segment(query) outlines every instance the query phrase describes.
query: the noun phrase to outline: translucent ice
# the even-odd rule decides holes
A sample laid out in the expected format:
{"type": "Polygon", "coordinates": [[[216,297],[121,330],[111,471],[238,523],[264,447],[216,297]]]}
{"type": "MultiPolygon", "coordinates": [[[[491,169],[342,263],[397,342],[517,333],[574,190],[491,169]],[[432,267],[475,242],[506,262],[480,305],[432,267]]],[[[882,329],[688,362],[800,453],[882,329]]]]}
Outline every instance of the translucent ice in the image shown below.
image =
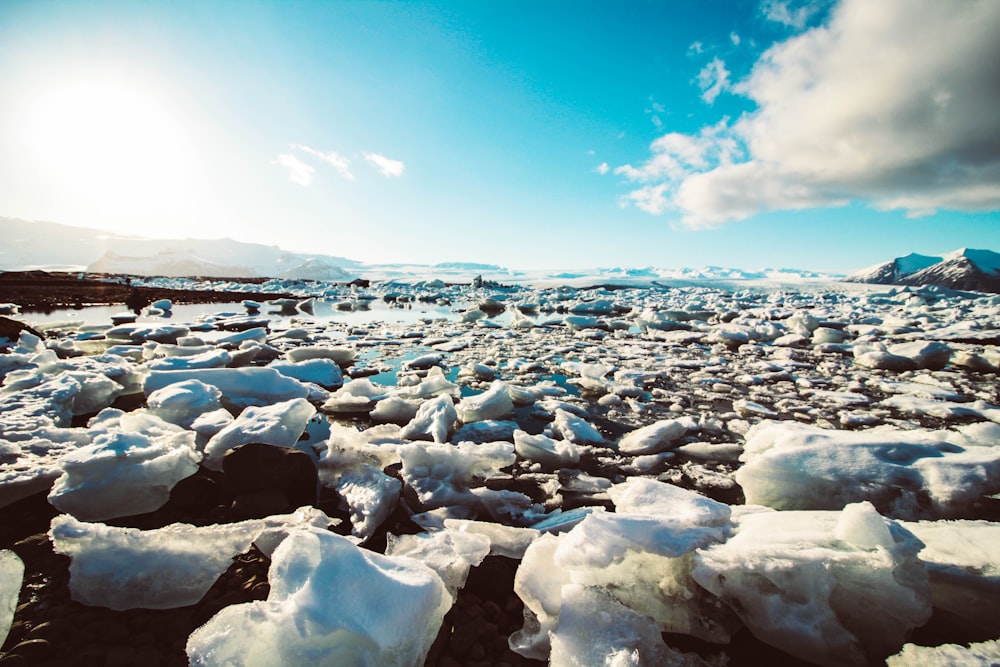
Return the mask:
{"type": "Polygon", "coordinates": [[[508,393],[506,384],[499,380],[495,380],[487,391],[481,394],[464,398],[457,406],[458,418],[465,424],[490,419],[498,419],[507,415],[513,411],[513,403],[508,393]]]}
{"type": "Polygon", "coordinates": [[[671,443],[685,434],[686,428],[678,419],[668,419],[659,421],[626,434],[619,442],[618,449],[624,455],[641,455],[661,452],[669,448],[671,443]]]}
{"type": "Polygon", "coordinates": [[[1000,447],[960,446],[964,439],[961,434],[939,431],[880,429],[852,432],[829,430],[787,422],[765,422],[749,430],[742,460],[746,464],[735,473],[735,479],[743,488],[747,503],[764,505],[778,509],[839,509],[850,503],[869,500],[886,516],[904,519],[957,517],[974,510],[974,506],[985,496],[1000,492],[1000,447]]]}
{"type": "Polygon", "coordinates": [[[497,442],[480,444],[461,443],[457,445],[413,443],[399,447],[398,452],[403,464],[402,475],[405,483],[415,491],[420,502],[428,509],[454,504],[480,506],[479,499],[469,491],[474,481],[496,475],[499,469],[515,463],[514,446],[510,443],[497,442]]]}
{"type": "Polygon", "coordinates": [[[0,552],[0,647],[6,639],[11,627],[23,580],[24,570],[24,565],[20,558],[12,551],[4,550],[0,552]]]}
{"type": "Polygon", "coordinates": [[[79,521],[68,514],[57,516],[52,521],[49,534],[56,552],[70,557],[70,590],[73,599],[84,604],[120,610],[136,608],[169,609],[197,603],[232,562],[233,557],[246,551],[258,540],[263,551],[270,553],[290,530],[310,527],[325,531],[330,523],[328,516],[313,508],[303,508],[292,514],[228,524],[199,527],[186,524],[173,524],[153,530],[117,527],[79,521]]]}
{"type": "Polygon", "coordinates": [[[223,402],[229,407],[240,409],[249,406],[260,406],[296,398],[306,398],[309,394],[308,388],[300,382],[279,373],[273,369],[261,367],[248,367],[246,368],[222,368],[194,370],[152,371],[145,381],[143,387],[147,395],[174,383],[190,379],[195,379],[218,388],[221,392],[223,402]]]}
{"type": "Polygon", "coordinates": [[[147,398],[147,406],[150,412],[171,423],[187,428],[201,415],[221,408],[221,391],[215,387],[195,379],[191,379],[169,385],[150,394],[147,398]]]}
{"type": "Polygon", "coordinates": [[[532,435],[517,429],[514,433],[514,443],[517,454],[529,460],[534,461],[550,468],[556,468],[570,466],[580,462],[580,450],[571,442],[567,440],[555,440],[542,434],[532,435]]]}
{"type": "Polygon", "coordinates": [[[293,532],[274,552],[268,576],[272,588],[267,600],[227,607],[188,637],[187,654],[193,667],[226,664],[253,666],[320,664],[407,666],[422,665],[452,600],[439,576],[426,566],[410,558],[385,556],[363,550],[339,535],[293,532]]]}
{"type": "Polygon", "coordinates": [[[416,440],[430,440],[440,443],[447,442],[457,419],[457,412],[450,394],[441,394],[421,404],[412,420],[401,430],[401,437],[416,440]]]}
{"type": "Polygon", "coordinates": [[[884,658],[900,649],[909,630],[926,622],[932,609],[926,569],[916,556],[922,545],[913,535],[895,523],[883,519],[868,502],[833,511],[743,511],[736,517],[736,534],[726,542],[695,553],[694,580],[730,605],[758,638],[804,660],[824,665],[866,665],[884,658]]]}
{"type": "Polygon", "coordinates": [[[385,555],[394,556],[406,556],[420,561],[436,572],[441,578],[452,597],[456,596],[459,589],[464,587],[471,567],[478,566],[490,552],[490,539],[484,535],[448,529],[425,533],[398,536],[390,535],[385,555]]]}
{"type": "Polygon", "coordinates": [[[154,434],[116,430],[98,432],[90,445],[73,450],[60,460],[61,476],[56,480],[48,497],[51,504],[61,511],[70,513],[82,520],[100,520],[155,511],[166,503],[174,484],[196,471],[201,456],[195,449],[193,432],[173,427],[154,434]]]}
{"type": "Polygon", "coordinates": [[[402,485],[398,479],[388,476],[381,470],[368,465],[364,465],[341,475],[336,487],[337,491],[348,505],[352,524],[352,533],[363,541],[368,540],[397,506],[402,485]]]}
{"type": "Polygon", "coordinates": [[[1000,615],[1000,524],[994,522],[961,520],[957,521],[935,521],[903,522],[903,526],[909,530],[925,545],[919,556],[927,564],[934,607],[944,610],[969,626],[989,632],[995,627],[995,621],[1000,615]]]}
{"type": "Polygon", "coordinates": [[[213,470],[222,470],[222,461],[226,452],[241,445],[251,443],[260,443],[283,447],[294,447],[305,430],[310,418],[315,414],[315,408],[303,397],[262,407],[247,407],[239,416],[210,439],[205,448],[205,466],[213,470]]]}

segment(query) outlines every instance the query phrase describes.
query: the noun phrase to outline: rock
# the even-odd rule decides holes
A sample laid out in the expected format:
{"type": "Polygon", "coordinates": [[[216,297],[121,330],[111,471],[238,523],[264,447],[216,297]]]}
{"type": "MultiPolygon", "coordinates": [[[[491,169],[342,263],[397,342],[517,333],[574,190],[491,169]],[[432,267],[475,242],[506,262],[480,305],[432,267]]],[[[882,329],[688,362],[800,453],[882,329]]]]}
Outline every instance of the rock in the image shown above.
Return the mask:
{"type": "MultiPolygon", "coordinates": [[[[318,474],[316,465],[308,454],[297,450],[257,443],[250,443],[229,451],[223,459],[224,489],[234,497],[263,492],[277,492],[283,495],[291,509],[315,503],[317,499],[318,474]]],[[[276,503],[275,494],[271,493],[262,497],[268,499],[267,504],[276,503]]],[[[257,498],[253,505],[258,504],[262,498],[257,498]]],[[[251,503],[250,499],[245,499],[243,503],[251,503]]]]}

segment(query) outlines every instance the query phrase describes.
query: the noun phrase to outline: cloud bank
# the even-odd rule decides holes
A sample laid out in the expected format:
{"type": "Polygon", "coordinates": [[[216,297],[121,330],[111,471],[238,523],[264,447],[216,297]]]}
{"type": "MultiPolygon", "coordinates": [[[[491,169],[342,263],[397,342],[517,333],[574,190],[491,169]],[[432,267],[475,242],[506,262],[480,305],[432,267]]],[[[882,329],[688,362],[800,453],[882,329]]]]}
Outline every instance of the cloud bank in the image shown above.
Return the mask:
{"type": "MultiPolygon", "coordinates": [[[[904,210],[911,215],[923,215],[940,208],[973,211],[1000,209],[1000,30],[1000,2],[983,0],[953,3],[936,0],[846,0],[832,9],[828,22],[773,46],[761,56],[747,78],[732,84],[723,79],[724,66],[709,69],[701,83],[707,103],[724,89],[755,101],[756,109],[732,122],[727,119],[696,134],[667,133],[650,144],[651,155],[641,164],[619,166],[613,171],[638,185],[622,201],[652,213],[679,211],[685,224],[697,228],[742,219],[764,211],[836,206],[860,200],[882,210],[904,210]]],[[[789,4],[769,1],[764,7],[793,27],[807,20],[775,9],[789,4]]]]}

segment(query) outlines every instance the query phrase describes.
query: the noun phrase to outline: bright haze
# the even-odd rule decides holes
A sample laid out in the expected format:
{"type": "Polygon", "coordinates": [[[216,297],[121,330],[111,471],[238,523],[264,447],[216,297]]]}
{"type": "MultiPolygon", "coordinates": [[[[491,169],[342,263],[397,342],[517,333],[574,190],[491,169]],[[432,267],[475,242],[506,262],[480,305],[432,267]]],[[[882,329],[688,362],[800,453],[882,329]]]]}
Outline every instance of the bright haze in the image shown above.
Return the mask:
{"type": "Polygon", "coordinates": [[[5,0],[0,15],[0,215],[64,223],[156,238],[230,238],[380,263],[470,261],[533,269],[608,266],[780,266],[846,272],[910,252],[934,254],[960,247],[1000,248],[1000,2],[920,0],[665,2],[559,0],[487,2],[47,2],[5,0]]]}

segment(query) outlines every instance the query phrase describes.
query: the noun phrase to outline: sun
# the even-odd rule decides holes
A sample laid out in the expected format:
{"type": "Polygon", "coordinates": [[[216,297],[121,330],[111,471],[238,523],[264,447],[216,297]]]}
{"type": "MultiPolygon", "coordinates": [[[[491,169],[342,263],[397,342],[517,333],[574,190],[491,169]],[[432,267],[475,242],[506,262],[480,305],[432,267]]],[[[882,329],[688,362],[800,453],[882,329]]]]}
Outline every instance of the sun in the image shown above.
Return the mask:
{"type": "Polygon", "coordinates": [[[143,210],[182,196],[198,166],[197,153],[190,137],[169,100],[139,83],[105,76],[89,76],[55,83],[45,88],[37,100],[29,120],[26,137],[45,178],[50,179],[54,192],[68,189],[84,197],[113,218],[123,214],[140,215],[143,210]]]}

